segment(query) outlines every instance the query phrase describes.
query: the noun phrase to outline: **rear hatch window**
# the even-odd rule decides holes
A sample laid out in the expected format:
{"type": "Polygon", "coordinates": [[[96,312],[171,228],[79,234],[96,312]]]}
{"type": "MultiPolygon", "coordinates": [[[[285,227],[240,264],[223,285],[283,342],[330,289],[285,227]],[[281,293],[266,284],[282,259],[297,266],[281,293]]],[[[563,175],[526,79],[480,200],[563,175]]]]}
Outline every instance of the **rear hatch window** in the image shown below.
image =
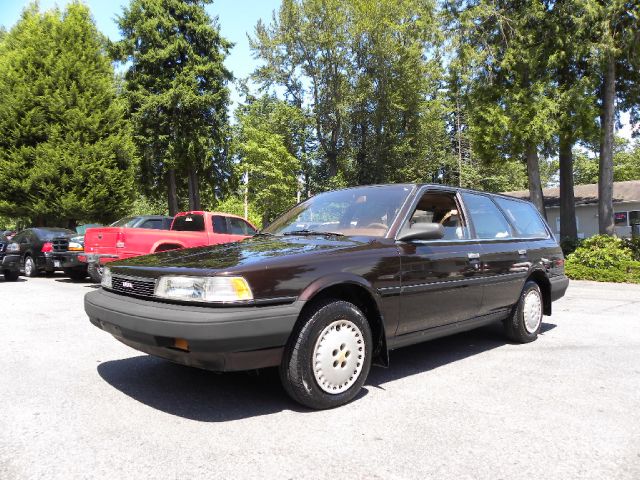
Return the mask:
{"type": "Polygon", "coordinates": [[[205,231],[205,225],[204,216],[200,214],[189,215],[177,216],[174,220],[172,227],[172,230],[177,231],[205,231]]]}

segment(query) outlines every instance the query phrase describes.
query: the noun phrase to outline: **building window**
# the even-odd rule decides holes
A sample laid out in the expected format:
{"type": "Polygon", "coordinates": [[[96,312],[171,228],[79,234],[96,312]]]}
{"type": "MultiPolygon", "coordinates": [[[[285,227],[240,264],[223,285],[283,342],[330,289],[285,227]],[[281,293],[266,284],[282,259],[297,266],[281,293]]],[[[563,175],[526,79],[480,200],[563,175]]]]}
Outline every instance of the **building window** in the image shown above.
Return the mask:
{"type": "Polygon", "coordinates": [[[632,225],[636,224],[640,224],[640,211],[630,211],[629,214],[629,224],[632,225]]]}
{"type": "Polygon", "coordinates": [[[626,226],[628,226],[628,212],[615,212],[614,216],[615,226],[621,227],[626,226]]]}

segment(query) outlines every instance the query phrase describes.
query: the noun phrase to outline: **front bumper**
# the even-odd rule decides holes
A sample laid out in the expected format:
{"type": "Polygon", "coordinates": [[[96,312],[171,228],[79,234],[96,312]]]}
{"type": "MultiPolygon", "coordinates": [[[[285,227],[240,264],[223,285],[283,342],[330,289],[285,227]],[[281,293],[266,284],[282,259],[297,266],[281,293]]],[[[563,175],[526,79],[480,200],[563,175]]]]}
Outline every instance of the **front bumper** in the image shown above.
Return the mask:
{"type": "Polygon", "coordinates": [[[19,271],[20,267],[20,256],[18,255],[6,254],[0,261],[2,271],[19,271]]]}
{"type": "Polygon", "coordinates": [[[221,307],[178,305],[146,300],[120,295],[100,289],[85,295],[85,311],[93,324],[111,334],[117,339],[137,350],[182,364],[217,371],[244,370],[279,365],[284,347],[293,329],[302,308],[303,301],[284,305],[255,307],[221,307]],[[188,341],[188,351],[176,346],[176,338],[188,341]]]}
{"type": "Polygon", "coordinates": [[[550,278],[550,296],[552,302],[557,300],[564,296],[568,287],[569,283],[569,278],[564,275],[559,275],[550,278]]]}

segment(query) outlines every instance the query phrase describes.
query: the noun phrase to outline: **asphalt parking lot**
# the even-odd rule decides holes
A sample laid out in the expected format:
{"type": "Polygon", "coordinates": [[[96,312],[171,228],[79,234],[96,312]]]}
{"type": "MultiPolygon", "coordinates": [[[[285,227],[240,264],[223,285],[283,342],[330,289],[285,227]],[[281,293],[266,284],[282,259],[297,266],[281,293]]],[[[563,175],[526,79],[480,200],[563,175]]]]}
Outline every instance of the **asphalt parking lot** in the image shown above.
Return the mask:
{"type": "Polygon", "coordinates": [[[284,393],[274,369],[255,373],[216,374],[176,365],[133,351],[91,325],[83,312],[83,295],[96,286],[56,277],[0,281],[2,304],[0,366],[0,479],[229,478],[510,478],[640,478],[640,286],[572,282],[566,297],[554,305],[554,315],[545,319],[542,336],[533,344],[513,345],[504,341],[499,328],[490,327],[392,352],[390,369],[374,368],[362,394],[353,403],[335,410],[316,412],[297,407],[284,393]]]}

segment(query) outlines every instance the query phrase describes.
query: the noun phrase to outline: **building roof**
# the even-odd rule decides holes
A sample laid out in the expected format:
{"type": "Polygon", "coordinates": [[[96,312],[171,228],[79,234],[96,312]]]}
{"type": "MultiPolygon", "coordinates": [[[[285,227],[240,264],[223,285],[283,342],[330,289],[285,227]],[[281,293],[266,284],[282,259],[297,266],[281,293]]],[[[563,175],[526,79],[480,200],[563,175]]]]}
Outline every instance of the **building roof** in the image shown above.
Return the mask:
{"type": "MultiPolygon", "coordinates": [[[[640,202],[640,180],[614,182],[613,187],[613,199],[614,203],[630,202],[640,202]]],[[[585,184],[583,185],[576,185],[574,188],[575,204],[579,205],[598,204],[598,184],[585,184]]],[[[544,201],[546,207],[557,207],[560,203],[559,187],[557,187],[543,189],[544,201]]],[[[527,200],[529,200],[529,190],[521,190],[523,191],[503,192],[503,194],[527,200]]]]}

